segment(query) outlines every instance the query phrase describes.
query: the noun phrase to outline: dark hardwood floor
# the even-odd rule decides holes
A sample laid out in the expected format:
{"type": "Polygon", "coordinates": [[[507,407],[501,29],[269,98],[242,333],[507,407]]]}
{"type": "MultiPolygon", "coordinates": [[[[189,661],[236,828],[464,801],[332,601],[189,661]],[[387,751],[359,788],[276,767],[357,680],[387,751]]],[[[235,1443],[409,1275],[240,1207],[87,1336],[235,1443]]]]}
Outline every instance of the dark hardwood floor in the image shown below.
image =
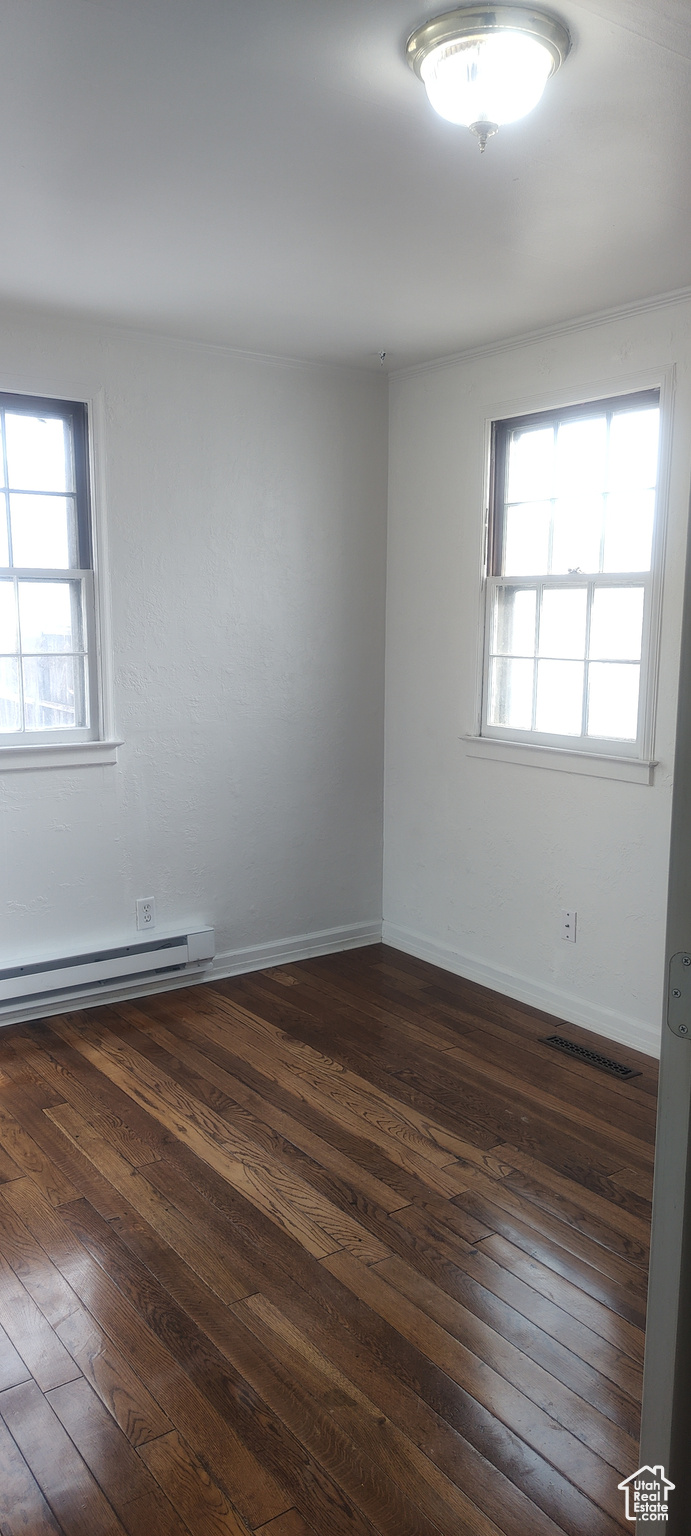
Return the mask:
{"type": "MultiPolygon", "coordinates": [[[[380,945],[376,947],[0,1031],[0,1527],[1,1536],[248,1536],[614,1536],[627,1528],[618,1481],[636,1469],[656,1092],[655,1063],[620,1047],[603,1047],[642,1072],[625,1083],[555,1054],[538,1039],[555,1021],[380,945]]],[[[603,1042],[569,1026],[568,1035],[602,1048],[603,1042]]]]}

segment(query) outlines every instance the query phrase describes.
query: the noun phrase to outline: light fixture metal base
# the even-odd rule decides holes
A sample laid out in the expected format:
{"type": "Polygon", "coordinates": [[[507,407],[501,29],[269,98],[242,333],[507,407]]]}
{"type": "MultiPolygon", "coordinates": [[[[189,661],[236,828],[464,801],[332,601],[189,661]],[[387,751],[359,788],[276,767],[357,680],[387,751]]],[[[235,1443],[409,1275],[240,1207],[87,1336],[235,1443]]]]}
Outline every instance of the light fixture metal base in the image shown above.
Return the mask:
{"type": "Polygon", "coordinates": [[[422,64],[431,51],[442,44],[457,41],[479,41],[489,35],[507,31],[521,32],[540,40],[552,58],[552,74],[561,66],[571,47],[570,35],[564,24],[551,13],[534,8],[517,5],[490,5],[466,6],[443,13],[421,24],[409,37],[406,46],[406,55],[409,65],[421,79],[422,64]]]}

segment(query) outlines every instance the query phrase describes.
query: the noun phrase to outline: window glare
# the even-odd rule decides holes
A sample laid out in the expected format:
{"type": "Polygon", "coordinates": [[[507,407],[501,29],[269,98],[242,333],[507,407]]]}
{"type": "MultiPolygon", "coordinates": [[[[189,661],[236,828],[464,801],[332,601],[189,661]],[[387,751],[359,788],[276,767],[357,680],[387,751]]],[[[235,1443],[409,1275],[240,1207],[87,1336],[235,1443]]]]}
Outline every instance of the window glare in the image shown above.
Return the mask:
{"type": "Polygon", "coordinates": [[[643,587],[627,588],[601,588],[593,594],[590,640],[590,657],[597,660],[618,659],[639,660],[641,655],[644,597],[643,587]]]}
{"type": "Polygon", "coordinates": [[[512,576],[537,574],[547,569],[552,511],[550,502],[543,501],[539,503],[531,503],[508,506],[506,510],[503,564],[503,575],[512,576]]]}
{"type": "Polygon", "coordinates": [[[635,741],[637,733],[640,672],[640,666],[611,663],[593,663],[589,669],[589,691],[588,734],[592,737],[615,739],[625,741],[635,741]]]}
{"type": "Polygon", "coordinates": [[[594,572],[599,570],[601,549],[603,518],[603,497],[587,491],[580,495],[562,496],[554,503],[551,572],[564,575],[570,571],[594,572]]]}
{"type": "Polygon", "coordinates": [[[659,426],[659,407],[650,409],[615,413],[611,422],[609,460],[609,489],[617,491],[655,487],[657,476],[659,426]]]}
{"type": "Polygon", "coordinates": [[[605,484],[607,439],[607,422],[604,414],[594,419],[579,419],[561,423],[557,431],[556,450],[556,494],[572,497],[578,491],[589,492],[601,490],[605,484]]]}
{"type": "Polygon", "coordinates": [[[16,490],[64,492],[74,490],[69,434],[64,421],[58,417],[43,418],[22,413],[17,415],[7,410],[5,419],[8,480],[9,489],[16,490]]]}
{"type": "Polygon", "coordinates": [[[13,657],[0,657],[0,732],[15,732],[21,729],[22,720],[18,660],[13,657]]]}
{"type": "Polygon", "coordinates": [[[499,654],[530,656],[534,654],[535,643],[536,591],[529,588],[502,587],[497,589],[493,623],[493,651],[499,654]]]}
{"type": "Polygon", "coordinates": [[[553,473],[554,469],[554,430],[550,427],[526,430],[512,434],[509,451],[507,500],[511,502],[538,501],[554,495],[553,473]]]}
{"type": "Polygon", "coordinates": [[[494,724],[524,730],[530,729],[532,722],[534,662],[529,660],[498,657],[492,660],[491,689],[491,717],[494,724]]]}
{"type": "Polygon", "coordinates": [[[535,728],[541,732],[562,735],[577,736],[581,734],[584,678],[584,666],[582,662],[551,660],[539,660],[538,669],[535,728]]]}
{"type": "Polygon", "coordinates": [[[0,582],[0,653],[14,653],[17,648],[17,620],[15,590],[13,582],[5,580],[0,582]]]}
{"type": "Polygon", "coordinates": [[[585,654],[587,603],[587,588],[566,589],[556,588],[544,590],[541,609],[539,651],[542,657],[582,659],[585,654]]]}
{"type": "Polygon", "coordinates": [[[74,498],[25,494],[10,495],[10,513],[12,537],[13,564],[18,567],[65,569],[78,565],[74,498]]]}
{"type": "Polygon", "coordinates": [[[606,511],[603,570],[609,574],[624,570],[635,572],[649,570],[651,565],[655,496],[654,488],[642,490],[633,489],[612,493],[606,498],[607,506],[606,511]]]}
{"type": "Polygon", "coordinates": [[[546,427],[516,430],[509,434],[502,567],[505,576],[563,574],[573,571],[610,573],[649,570],[651,561],[654,500],[658,458],[659,406],[637,409],[622,409],[589,417],[566,419],[546,427]]]}

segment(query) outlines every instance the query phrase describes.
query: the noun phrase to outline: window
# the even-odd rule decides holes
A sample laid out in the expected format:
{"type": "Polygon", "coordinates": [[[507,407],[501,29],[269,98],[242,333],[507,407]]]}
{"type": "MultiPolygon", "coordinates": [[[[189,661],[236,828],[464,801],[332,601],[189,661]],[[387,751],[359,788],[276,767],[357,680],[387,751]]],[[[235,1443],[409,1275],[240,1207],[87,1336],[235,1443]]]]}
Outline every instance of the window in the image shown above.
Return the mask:
{"type": "Polygon", "coordinates": [[[0,393],[0,746],[85,742],[99,735],[96,685],[93,565],[90,521],[86,407],[82,404],[0,393]]]}
{"type": "Polygon", "coordinates": [[[647,392],[494,423],[492,453],[492,504],[490,517],[482,735],[594,753],[640,757],[644,756],[649,681],[655,505],[658,457],[659,391],[647,392]]]}

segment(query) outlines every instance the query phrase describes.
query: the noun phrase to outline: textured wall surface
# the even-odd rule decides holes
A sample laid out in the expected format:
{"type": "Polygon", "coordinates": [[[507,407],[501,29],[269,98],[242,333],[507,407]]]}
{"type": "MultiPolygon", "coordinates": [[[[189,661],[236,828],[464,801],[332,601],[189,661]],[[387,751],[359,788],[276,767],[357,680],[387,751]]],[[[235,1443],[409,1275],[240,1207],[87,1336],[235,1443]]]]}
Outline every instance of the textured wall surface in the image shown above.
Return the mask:
{"type": "Polygon", "coordinates": [[[392,381],[389,500],[384,934],[398,944],[571,1020],[652,1051],[659,1047],[670,816],[683,568],[688,513],[691,454],[691,307],[681,303],[662,305],[450,363],[400,375],[392,381]],[[486,420],[562,402],[638,388],[673,369],[675,380],[655,758],[659,760],[652,787],[483,759],[470,755],[464,734],[475,729],[486,420]],[[560,909],[577,909],[579,925],[576,946],[560,937],[560,909]]]}
{"type": "Polygon", "coordinates": [[[228,351],[14,315],[0,321],[0,387],[72,398],[101,397],[105,514],[116,734],[123,739],[118,765],[0,774],[0,965],[128,940],[135,932],[135,899],[154,894],[160,934],[190,923],[214,926],[220,953],[380,919],[386,465],[386,384],[370,374],[245,357],[228,351]]]}

